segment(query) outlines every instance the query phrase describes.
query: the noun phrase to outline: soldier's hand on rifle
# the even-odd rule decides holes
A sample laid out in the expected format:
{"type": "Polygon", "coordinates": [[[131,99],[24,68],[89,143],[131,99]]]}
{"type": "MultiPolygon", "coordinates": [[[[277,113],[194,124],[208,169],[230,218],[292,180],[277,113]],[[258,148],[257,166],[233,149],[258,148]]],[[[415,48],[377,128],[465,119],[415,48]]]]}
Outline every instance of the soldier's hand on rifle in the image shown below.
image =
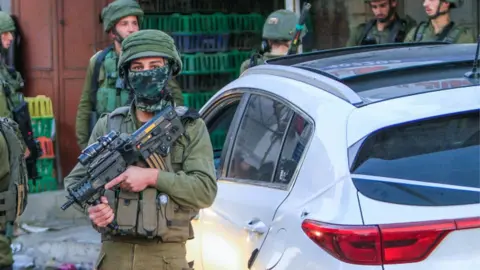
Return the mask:
{"type": "Polygon", "coordinates": [[[120,185],[120,189],[131,192],[139,192],[144,190],[149,186],[156,186],[157,179],[158,175],[158,169],[150,168],[143,168],[136,166],[129,166],[127,170],[111,181],[105,185],[105,189],[110,189],[117,185],[120,185]]]}
{"type": "Polygon", "coordinates": [[[29,148],[26,148],[25,152],[24,157],[27,158],[30,156],[30,152],[29,148]]]}
{"type": "Polygon", "coordinates": [[[113,209],[109,206],[107,198],[103,195],[100,200],[101,200],[101,203],[97,205],[89,207],[88,209],[89,217],[96,226],[101,227],[105,227],[109,224],[113,222],[114,218],[114,216],[113,209]]]}

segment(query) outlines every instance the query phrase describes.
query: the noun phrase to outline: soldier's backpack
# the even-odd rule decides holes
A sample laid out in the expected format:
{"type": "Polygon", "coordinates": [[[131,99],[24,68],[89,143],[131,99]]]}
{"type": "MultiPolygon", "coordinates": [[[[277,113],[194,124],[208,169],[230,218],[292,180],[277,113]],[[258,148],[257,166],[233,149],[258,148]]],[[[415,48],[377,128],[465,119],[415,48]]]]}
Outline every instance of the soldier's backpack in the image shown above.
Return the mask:
{"type": "MultiPolygon", "coordinates": [[[[9,177],[8,175],[9,185],[8,190],[0,193],[0,230],[4,231],[8,231],[8,227],[23,213],[27,204],[28,182],[27,168],[24,155],[25,151],[20,133],[16,122],[9,118],[0,117],[0,131],[5,139],[8,150],[10,170],[9,177]]],[[[2,160],[1,162],[8,162],[2,160]]]]}

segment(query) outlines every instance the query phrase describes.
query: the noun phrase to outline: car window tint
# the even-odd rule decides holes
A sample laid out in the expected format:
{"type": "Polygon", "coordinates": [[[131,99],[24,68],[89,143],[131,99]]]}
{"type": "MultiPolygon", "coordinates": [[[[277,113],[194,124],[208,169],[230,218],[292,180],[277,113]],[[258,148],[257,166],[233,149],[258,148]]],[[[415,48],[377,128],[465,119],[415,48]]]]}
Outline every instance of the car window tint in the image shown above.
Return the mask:
{"type": "Polygon", "coordinates": [[[235,115],[238,106],[240,102],[240,99],[228,105],[222,110],[217,113],[208,124],[208,128],[212,145],[214,152],[214,156],[215,168],[218,169],[221,163],[221,156],[225,142],[227,133],[229,129],[235,115]]]}
{"type": "Polygon", "coordinates": [[[293,115],[293,111],[281,103],[264,96],[252,95],[249,101],[238,132],[234,145],[232,159],[230,166],[227,172],[227,177],[231,178],[252,180],[266,182],[272,182],[274,172],[279,156],[286,129],[293,115]]]}
{"type": "Polygon", "coordinates": [[[363,195],[379,200],[401,204],[439,206],[479,203],[480,197],[476,189],[480,188],[480,126],[479,111],[465,113],[434,118],[391,127],[375,132],[366,139],[360,149],[353,165],[354,181],[357,188],[363,195]],[[462,190],[441,187],[427,188],[421,183],[459,186],[462,190]],[[416,185],[408,185],[397,179],[415,181],[416,185]]]}
{"type": "Polygon", "coordinates": [[[279,164],[278,164],[275,177],[273,181],[276,183],[284,184],[288,185],[292,179],[294,173],[300,161],[300,159],[305,149],[307,143],[312,133],[312,129],[313,125],[306,121],[302,116],[295,114],[290,124],[281,154],[279,164]]]}

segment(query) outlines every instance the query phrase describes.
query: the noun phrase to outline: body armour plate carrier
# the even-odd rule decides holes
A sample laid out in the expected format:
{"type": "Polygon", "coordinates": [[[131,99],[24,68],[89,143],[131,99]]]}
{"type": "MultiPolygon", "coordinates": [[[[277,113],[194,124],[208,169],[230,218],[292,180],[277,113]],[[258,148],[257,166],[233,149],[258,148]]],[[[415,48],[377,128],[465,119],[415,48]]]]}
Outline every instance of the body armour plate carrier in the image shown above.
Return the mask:
{"type": "Polygon", "coordinates": [[[8,149],[10,172],[7,176],[9,183],[8,190],[0,193],[0,231],[8,231],[8,227],[14,223],[17,218],[23,213],[27,204],[28,181],[27,171],[24,154],[25,150],[22,143],[22,139],[18,129],[18,124],[9,118],[0,118],[0,131],[4,136],[8,149]]]}
{"type": "MultiPolygon", "coordinates": [[[[97,228],[98,231],[106,235],[125,235],[152,238],[156,237],[160,238],[162,242],[184,242],[194,237],[193,230],[190,221],[199,213],[196,210],[181,206],[171,199],[169,195],[161,192],[154,188],[148,188],[141,192],[111,191],[106,191],[105,195],[108,199],[110,205],[114,211],[118,228],[117,232],[107,228],[97,228]]],[[[163,159],[167,165],[166,171],[175,172],[182,169],[184,147],[177,141],[173,146],[171,152],[163,159]]],[[[115,130],[121,132],[126,132],[122,124],[124,119],[128,113],[129,107],[122,107],[117,109],[108,116],[107,126],[108,130],[115,130]]],[[[188,117],[188,110],[184,107],[177,107],[176,112],[182,119],[183,123],[186,116],[191,119],[196,117],[188,117]]],[[[143,166],[147,164],[139,164],[139,166],[143,166]]]]}

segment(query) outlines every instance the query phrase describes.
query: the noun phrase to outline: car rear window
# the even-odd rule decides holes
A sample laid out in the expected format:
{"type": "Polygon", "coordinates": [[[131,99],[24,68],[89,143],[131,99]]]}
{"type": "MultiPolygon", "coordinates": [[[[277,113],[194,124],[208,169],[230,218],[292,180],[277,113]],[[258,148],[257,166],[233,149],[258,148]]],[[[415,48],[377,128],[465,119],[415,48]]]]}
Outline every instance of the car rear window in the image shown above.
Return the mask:
{"type": "Polygon", "coordinates": [[[358,150],[352,165],[352,178],[358,191],[369,198],[392,203],[412,205],[433,206],[459,205],[480,203],[480,110],[458,114],[426,119],[385,128],[370,135],[362,142],[360,147],[351,147],[358,150]]]}

